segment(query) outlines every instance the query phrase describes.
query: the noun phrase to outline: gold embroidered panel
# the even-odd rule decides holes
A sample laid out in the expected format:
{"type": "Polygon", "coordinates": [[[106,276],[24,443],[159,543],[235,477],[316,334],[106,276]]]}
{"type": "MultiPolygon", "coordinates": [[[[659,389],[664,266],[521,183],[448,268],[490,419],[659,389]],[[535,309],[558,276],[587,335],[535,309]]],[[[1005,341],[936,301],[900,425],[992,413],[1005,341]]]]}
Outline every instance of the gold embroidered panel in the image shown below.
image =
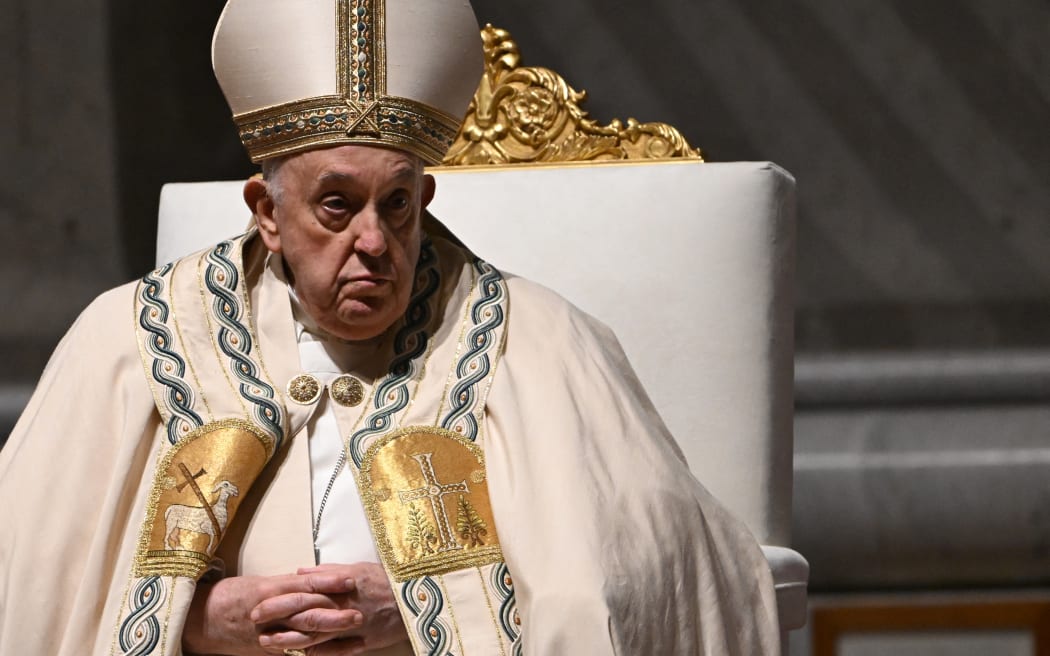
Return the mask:
{"type": "Polygon", "coordinates": [[[700,150],[691,147],[678,129],[663,123],[641,123],[630,117],[625,124],[618,119],[604,126],[591,119],[580,106],[587,94],[572,88],[560,75],[546,68],[520,66],[521,57],[517,46],[507,31],[487,25],[482,31],[485,57],[485,71],[461,129],[441,164],[449,166],[545,162],[640,159],[688,158],[703,159],[700,150]]]}
{"type": "Polygon", "coordinates": [[[273,453],[274,441],[262,430],[241,419],[228,419],[207,424],[188,435],[166,453],[159,465],[148,502],[146,522],[142,530],[135,566],[135,576],[161,575],[197,578],[206,570],[226,529],[247,492],[273,453]]]}
{"type": "Polygon", "coordinates": [[[430,426],[405,428],[385,436],[370,447],[362,461],[358,482],[380,553],[393,579],[400,582],[426,575],[433,576],[457,570],[503,562],[488,492],[482,451],[472,442],[452,431],[430,426]]]}

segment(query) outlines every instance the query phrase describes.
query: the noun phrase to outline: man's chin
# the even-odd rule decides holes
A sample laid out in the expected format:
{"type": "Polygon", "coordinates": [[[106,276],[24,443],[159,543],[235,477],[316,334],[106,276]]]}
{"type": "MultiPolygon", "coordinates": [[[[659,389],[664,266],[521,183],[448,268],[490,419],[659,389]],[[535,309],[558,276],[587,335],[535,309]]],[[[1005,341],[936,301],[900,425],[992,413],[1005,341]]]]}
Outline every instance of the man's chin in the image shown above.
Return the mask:
{"type": "Polygon", "coordinates": [[[322,326],[325,330],[342,339],[353,341],[358,341],[370,339],[382,334],[396,321],[399,315],[389,311],[383,303],[376,306],[358,301],[353,301],[339,309],[342,310],[330,321],[330,325],[322,326]]]}

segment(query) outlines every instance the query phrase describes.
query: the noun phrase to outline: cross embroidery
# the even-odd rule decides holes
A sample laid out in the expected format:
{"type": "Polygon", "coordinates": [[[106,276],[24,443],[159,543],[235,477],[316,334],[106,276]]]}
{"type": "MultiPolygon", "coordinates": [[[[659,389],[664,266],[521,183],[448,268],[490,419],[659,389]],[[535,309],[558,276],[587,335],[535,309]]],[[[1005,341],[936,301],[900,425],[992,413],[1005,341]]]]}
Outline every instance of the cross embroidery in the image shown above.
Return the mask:
{"type": "Polygon", "coordinates": [[[199,488],[196,483],[196,479],[208,473],[206,471],[202,466],[196,474],[191,474],[187,466],[183,463],[179,463],[178,466],[184,477],[183,482],[176,485],[176,490],[181,492],[187,485],[191,485],[198,490],[199,488]]]}
{"type": "Polygon", "coordinates": [[[177,464],[185,480],[175,486],[177,491],[182,491],[186,486],[190,486],[195,495],[201,503],[203,508],[209,519],[216,536],[220,536],[222,532],[222,528],[211,506],[196,481],[196,479],[206,474],[206,471],[202,466],[196,474],[191,474],[190,469],[183,463],[181,462],[177,464]]]}
{"type": "Polygon", "coordinates": [[[463,549],[456,541],[443,500],[444,495],[458,493],[468,493],[469,489],[465,480],[458,483],[443,484],[438,481],[431,461],[432,453],[425,453],[411,456],[420,466],[424,479],[424,486],[416,489],[397,492],[403,505],[419,499],[429,499],[438,527],[441,543],[437,551],[442,552],[463,549]]]}

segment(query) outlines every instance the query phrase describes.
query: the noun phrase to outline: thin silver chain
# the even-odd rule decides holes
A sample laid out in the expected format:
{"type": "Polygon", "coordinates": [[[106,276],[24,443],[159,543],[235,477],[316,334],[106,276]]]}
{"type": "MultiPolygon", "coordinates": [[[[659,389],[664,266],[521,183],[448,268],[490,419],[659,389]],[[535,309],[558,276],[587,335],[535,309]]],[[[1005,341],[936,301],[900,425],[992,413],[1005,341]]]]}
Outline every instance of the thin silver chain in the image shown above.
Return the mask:
{"type": "MultiPolygon", "coordinates": [[[[336,480],[342,471],[347,461],[346,449],[342,448],[340,454],[340,456],[321,499],[313,527],[313,538],[315,557],[315,562],[319,560],[319,550],[317,546],[318,535],[323,513],[328,499],[336,480]]],[[[318,562],[314,564],[321,564],[318,562]]]]}
{"type": "MultiPolygon", "coordinates": [[[[332,490],[337,479],[342,472],[348,461],[348,447],[344,441],[337,461],[318,507],[318,511],[312,528],[315,564],[320,564],[320,551],[317,545],[318,536],[324,510],[332,490]]],[[[360,423],[372,401],[372,395],[375,391],[374,385],[366,400],[361,413],[350,429],[351,436],[360,423]]],[[[337,432],[340,436],[340,440],[343,440],[337,421],[337,432]]],[[[332,402],[330,398],[324,402],[332,402]]]]}

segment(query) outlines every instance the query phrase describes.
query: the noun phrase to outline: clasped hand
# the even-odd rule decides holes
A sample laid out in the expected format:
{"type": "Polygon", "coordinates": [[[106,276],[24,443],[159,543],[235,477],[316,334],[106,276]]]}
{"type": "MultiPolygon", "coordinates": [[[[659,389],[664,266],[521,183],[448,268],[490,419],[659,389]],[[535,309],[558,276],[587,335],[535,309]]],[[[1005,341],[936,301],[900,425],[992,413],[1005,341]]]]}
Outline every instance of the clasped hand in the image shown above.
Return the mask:
{"type": "Polygon", "coordinates": [[[242,655],[283,654],[285,650],[305,650],[308,656],[350,656],[392,645],[408,639],[384,569],[373,562],[347,565],[326,564],[298,570],[295,575],[229,577],[210,585],[204,584],[197,589],[183,635],[183,648],[190,653],[242,655]]]}

